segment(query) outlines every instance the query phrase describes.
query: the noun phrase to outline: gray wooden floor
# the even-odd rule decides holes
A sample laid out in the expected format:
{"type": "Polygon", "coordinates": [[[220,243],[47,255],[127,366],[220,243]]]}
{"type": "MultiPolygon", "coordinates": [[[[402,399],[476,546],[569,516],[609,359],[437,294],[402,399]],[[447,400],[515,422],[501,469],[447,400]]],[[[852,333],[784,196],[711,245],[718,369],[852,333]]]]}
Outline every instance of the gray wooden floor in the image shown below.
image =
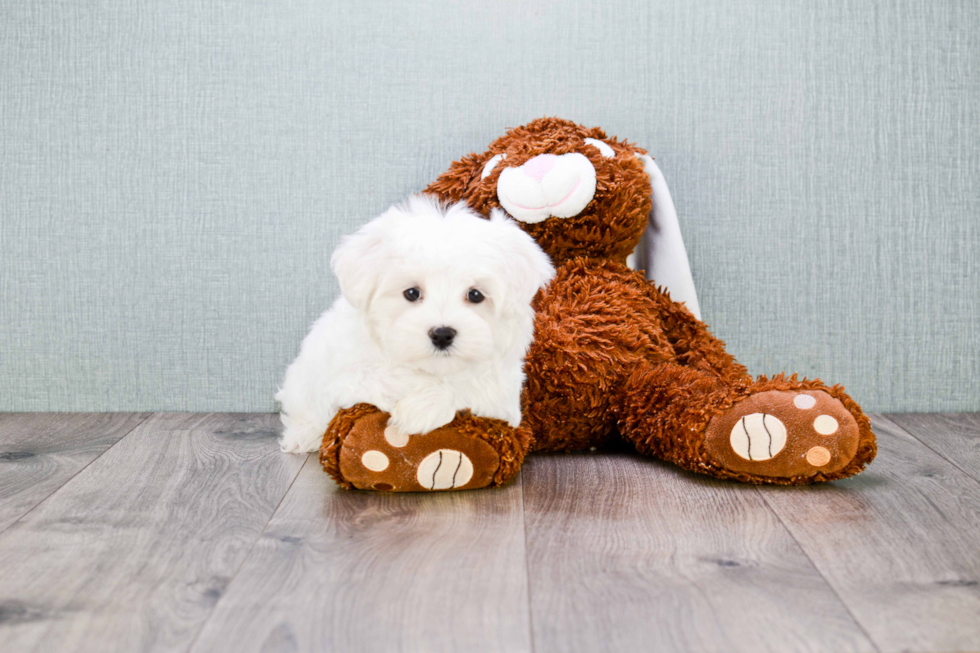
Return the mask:
{"type": "Polygon", "coordinates": [[[236,651],[902,651],[980,650],[980,415],[875,415],[880,456],[867,472],[853,479],[811,488],[761,488],[714,481],[623,452],[531,456],[518,480],[499,490],[429,495],[388,495],[338,491],[313,456],[282,455],[276,447],[276,416],[263,414],[0,414],[0,651],[236,651]]]}

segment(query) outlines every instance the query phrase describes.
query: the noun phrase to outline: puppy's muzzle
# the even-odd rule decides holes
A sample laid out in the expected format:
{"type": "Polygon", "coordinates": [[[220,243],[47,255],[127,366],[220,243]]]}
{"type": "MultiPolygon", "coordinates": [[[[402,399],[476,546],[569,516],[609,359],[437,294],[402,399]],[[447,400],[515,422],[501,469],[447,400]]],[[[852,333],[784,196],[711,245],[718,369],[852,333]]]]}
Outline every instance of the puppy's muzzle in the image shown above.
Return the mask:
{"type": "Polygon", "coordinates": [[[431,329],[428,334],[434,346],[440,350],[446,350],[451,346],[457,333],[456,330],[450,327],[443,326],[431,329]]]}

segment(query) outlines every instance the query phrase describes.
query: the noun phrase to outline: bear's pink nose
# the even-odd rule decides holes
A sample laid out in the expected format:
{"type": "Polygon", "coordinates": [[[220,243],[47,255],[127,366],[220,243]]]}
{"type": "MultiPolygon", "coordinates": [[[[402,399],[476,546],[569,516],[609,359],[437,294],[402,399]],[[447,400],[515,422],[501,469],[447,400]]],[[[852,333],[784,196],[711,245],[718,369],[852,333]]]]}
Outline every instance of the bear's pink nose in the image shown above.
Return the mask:
{"type": "Polygon", "coordinates": [[[522,169],[525,175],[534,179],[540,183],[546,174],[554,167],[558,160],[558,156],[549,154],[542,154],[534,157],[523,164],[522,169]]]}

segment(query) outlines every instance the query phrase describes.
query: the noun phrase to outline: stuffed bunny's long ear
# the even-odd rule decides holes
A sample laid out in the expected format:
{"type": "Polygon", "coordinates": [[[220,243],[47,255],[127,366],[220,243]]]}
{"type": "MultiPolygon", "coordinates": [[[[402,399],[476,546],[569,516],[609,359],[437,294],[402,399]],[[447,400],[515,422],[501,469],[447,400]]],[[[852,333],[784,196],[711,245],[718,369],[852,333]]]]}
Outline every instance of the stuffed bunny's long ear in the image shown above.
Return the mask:
{"type": "Polygon", "coordinates": [[[675,208],[663,174],[649,155],[639,155],[650,178],[652,189],[652,208],[646,229],[640,244],[635,253],[637,267],[645,269],[647,279],[667,289],[672,300],[686,305],[696,318],[701,319],[701,312],[675,208]]]}

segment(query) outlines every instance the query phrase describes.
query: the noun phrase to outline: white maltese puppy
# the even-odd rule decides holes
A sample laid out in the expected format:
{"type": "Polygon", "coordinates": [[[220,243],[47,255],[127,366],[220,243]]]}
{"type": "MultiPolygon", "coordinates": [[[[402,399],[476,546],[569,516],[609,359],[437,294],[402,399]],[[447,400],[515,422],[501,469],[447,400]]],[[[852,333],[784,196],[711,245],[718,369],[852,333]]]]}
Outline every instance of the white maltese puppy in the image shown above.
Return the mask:
{"type": "Polygon", "coordinates": [[[283,452],[318,451],[327,426],[339,410],[364,402],[390,414],[385,438],[406,443],[410,435],[427,433],[452,421],[459,410],[470,409],[474,415],[505,420],[515,428],[521,420],[520,396],[524,377],[522,362],[533,336],[534,315],[531,299],[555,274],[550,259],[529,236],[499,210],[487,221],[460,203],[444,208],[433,199],[416,195],[404,205],[393,207],[342,242],[330,260],[343,294],[314,324],[296,360],[290,365],[276,399],[281,403],[284,431],[280,442],[283,452]]]}

